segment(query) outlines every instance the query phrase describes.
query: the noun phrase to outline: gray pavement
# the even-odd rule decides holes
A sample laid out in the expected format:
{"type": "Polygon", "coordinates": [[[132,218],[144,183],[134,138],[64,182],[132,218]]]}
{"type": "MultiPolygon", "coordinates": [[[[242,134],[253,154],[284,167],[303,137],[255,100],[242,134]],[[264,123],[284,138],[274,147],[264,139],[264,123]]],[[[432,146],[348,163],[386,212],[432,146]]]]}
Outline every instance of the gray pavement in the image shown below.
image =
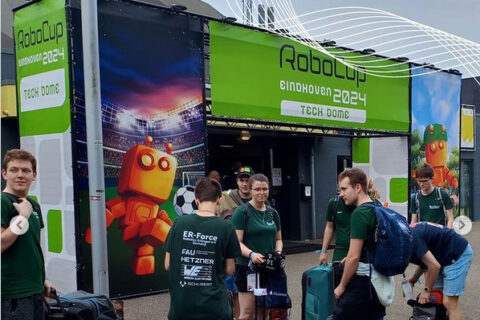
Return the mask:
{"type": "MultiPolygon", "coordinates": [[[[463,309],[464,320],[480,320],[480,265],[478,259],[478,254],[480,254],[480,222],[474,222],[472,231],[466,237],[472,246],[475,252],[475,257],[470,271],[467,280],[466,294],[460,298],[462,311],[463,309]]],[[[304,271],[314,266],[318,263],[318,254],[312,253],[302,253],[287,256],[286,270],[288,277],[288,287],[292,302],[292,306],[290,320],[297,320],[301,319],[301,278],[304,271]]],[[[124,301],[125,320],[163,319],[167,318],[170,297],[168,293],[130,299],[124,301]]],[[[411,316],[412,310],[406,303],[401,293],[401,277],[397,275],[395,297],[393,304],[387,308],[387,315],[384,320],[407,320],[411,316]]],[[[407,270],[407,276],[412,274],[415,267],[411,265],[407,270]]],[[[417,293],[421,289],[417,286],[417,293]]]]}

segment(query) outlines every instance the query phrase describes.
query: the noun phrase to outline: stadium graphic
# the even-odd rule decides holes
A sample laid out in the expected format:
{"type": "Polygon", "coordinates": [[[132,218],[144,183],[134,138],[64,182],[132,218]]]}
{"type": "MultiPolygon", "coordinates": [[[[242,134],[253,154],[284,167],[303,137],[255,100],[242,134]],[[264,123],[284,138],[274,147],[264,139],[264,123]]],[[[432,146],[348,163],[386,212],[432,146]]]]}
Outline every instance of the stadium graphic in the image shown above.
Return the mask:
{"type": "MultiPolygon", "coordinates": [[[[203,71],[203,23],[201,19],[171,14],[165,10],[141,7],[128,2],[101,2],[99,9],[99,41],[103,148],[107,229],[108,268],[111,296],[125,296],[164,290],[168,287],[168,275],[163,266],[165,252],[163,246],[171,226],[179,215],[175,209],[175,196],[178,190],[195,184],[197,178],[205,175],[205,121],[203,71]]],[[[73,76],[74,91],[72,105],[74,111],[73,140],[75,151],[75,171],[79,210],[80,248],[82,258],[79,278],[81,283],[91,283],[91,246],[89,236],[90,222],[85,98],[83,64],[79,58],[73,65],[73,76]]],[[[82,58],[81,29],[75,29],[72,43],[73,57],[82,58]]],[[[80,12],[72,10],[73,25],[79,24],[81,17],[80,12]]],[[[83,286],[83,290],[92,290],[87,286],[83,286]]],[[[189,208],[182,206],[185,214],[189,208]]]]}

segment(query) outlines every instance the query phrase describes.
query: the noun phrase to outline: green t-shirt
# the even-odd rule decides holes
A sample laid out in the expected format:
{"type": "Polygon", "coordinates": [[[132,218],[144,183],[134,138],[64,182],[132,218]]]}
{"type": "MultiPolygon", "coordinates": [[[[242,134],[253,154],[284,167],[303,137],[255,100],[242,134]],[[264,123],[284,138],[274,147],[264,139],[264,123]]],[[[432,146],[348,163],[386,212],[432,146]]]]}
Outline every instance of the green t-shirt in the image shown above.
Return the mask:
{"type": "MultiPolygon", "coordinates": [[[[243,244],[249,249],[261,254],[270,253],[275,251],[276,233],[281,230],[280,218],[277,211],[272,208],[271,214],[268,210],[264,211],[257,210],[248,202],[249,214],[248,223],[245,227],[246,217],[246,212],[244,206],[237,207],[232,218],[232,224],[236,230],[243,230],[244,232],[243,244]]],[[[235,263],[242,265],[248,265],[248,259],[243,257],[238,257],[235,263]]]]}
{"type": "Polygon", "coordinates": [[[375,231],[376,221],[375,214],[372,208],[359,206],[352,211],[351,224],[351,239],[360,239],[364,240],[364,244],[362,250],[360,261],[366,263],[368,262],[366,251],[364,249],[366,248],[373,255],[375,251],[375,231]]]}
{"type": "MultiPolygon", "coordinates": [[[[29,218],[29,227],[26,233],[18,236],[14,243],[5,251],[1,255],[1,294],[2,298],[10,299],[26,297],[43,292],[45,276],[44,259],[40,243],[40,231],[44,226],[39,205],[34,200],[28,199],[36,205],[32,206],[39,209],[34,209],[29,218]]],[[[8,228],[12,218],[19,214],[13,206],[12,201],[3,191],[1,197],[1,224],[3,228],[8,228]]],[[[17,201],[19,197],[9,195],[17,201]]]]}
{"type": "Polygon", "coordinates": [[[446,209],[452,209],[454,205],[451,199],[448,194],[443,188],[435,187],[433,191],[429,194],[425,196],[419,191],[415,196],[414,201],[412,201],[410,212],[414,214],[417,213],[417,203],[416,199],[417,195],[420,209],[420,217],[419,221],[424,221],[433,222],[438,224],[445,225],[446,224],[445,217],[445,213],[443,207],[442,202],[439,197],[437,190],[440,190],[440,194],[446,209]]]}
{"type": "Polygon", "coordinates": [[[164,247],[170,254],[169,288],[170,292],[170,307],[168,319],[226,319],[231,319],[231,309],[227,290],[225,284],[225,260],[234,258],[241,255],[239,243],[235,231],[230,223],[218,217],[203,217],[194,214],[177,217],[169,233],[164,247]]]}
{"type": "Polygon", "coordinates": [[[335,244],[335,249],[333,257],[333,261],[340,261],[345,258],[348,252],[350,241],[350,230],[351,222],[352,208],[345,206],[343,199],[339,197],[338,205],[335,213],[334,211],[335,203],[335,199],[334,197],[329,200],[327,210],[326,217],[326,221],[334,223],[334,230],[336,239],[335,244]]]}

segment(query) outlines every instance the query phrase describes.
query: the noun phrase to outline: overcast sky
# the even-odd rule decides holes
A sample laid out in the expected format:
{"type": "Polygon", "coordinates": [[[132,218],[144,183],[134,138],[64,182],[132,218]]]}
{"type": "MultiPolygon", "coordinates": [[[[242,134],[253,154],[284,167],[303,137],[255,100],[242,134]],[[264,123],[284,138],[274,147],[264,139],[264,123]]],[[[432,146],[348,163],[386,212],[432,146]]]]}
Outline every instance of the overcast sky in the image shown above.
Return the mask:
{"type": "MultiPolygon", "coordinates": [[[[480,43],[480,0],[376,0],[290,0],[297,14],[301,14],[329,8],[352,6],[358,6],[379,9],[391,12],[398,15],[461,37],[480,43]]],[[[227,16],[232,16],[232,14],[226,0],[202,0],[213,6],[223,14],[227,16]]],[[[230,0],[231,2],[236,1],[242,2],[240,0],[230,0]]]]}

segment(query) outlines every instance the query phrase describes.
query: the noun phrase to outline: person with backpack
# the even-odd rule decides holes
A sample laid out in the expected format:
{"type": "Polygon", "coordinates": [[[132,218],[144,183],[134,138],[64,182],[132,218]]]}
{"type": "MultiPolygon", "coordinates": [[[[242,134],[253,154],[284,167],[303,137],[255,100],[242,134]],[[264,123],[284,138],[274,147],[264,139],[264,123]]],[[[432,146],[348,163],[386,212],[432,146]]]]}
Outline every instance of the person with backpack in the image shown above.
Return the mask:
{"type": "Polygon", "coordinates": [[[324,235],[319,257],[319,263],[320,265],[328,263],[327,250],[335,233],[335,249],[333,254],[334,282],[336,287],[340,282],[343,271],[343,261],[347,254],[349,248],[350,238],[351,215],[353,211],[354,207],[346,206],[342,198],[338,195],[337,195],[329,200],[326,215],[326,225],[324,231],[324,235]]]}
{"type": "Polygon", "coordinates": [[[415,175],[420,188],[420,189],[415,195],[414,200],[411,204],[410,212],[412,216],[411,221],[413,223],[420,221],[427,221],[447,226],[449,229],[453,228],[453,209],[454,205],[448,193],[442,188],[433,185],[434,170],[430,164],[424,162],[416,171],[415,175]]]}
{"type": "Polygon", "coordinates": [[[36,160],[32,154],[25,150],[19,149],[13,149],[6,152],[3,161],[2,176],[7,185],[1,194],[1,318],[8,320],[13,319],[37,320],[44,319],[43,295],[50,296],[52,285],[45,277],[44,259],[40,243],[40,231],[44,226],[41,213],[40,206],[35,200],[27,197],[31,184],[36,178],[36,160]]]}
{"type": "Polygon", "coordinates": [[[425,285],[418,299],[420,304],[424,304],[429,302],[430,292],[437,280],[443,283],[443,303],[448,312],[449,320],[457,320],[462,319],[462,315],[459,302],[459,297],[465,293],[466,278],[473,258],[473,250],[468,241],[453,230],[440,225],[429,222],[412,223],[413,243],[413,251],[410,260],[410,262],[419,266],[416,270],[414,274],[409,280],[414,285],[423,273],[428,270],[425,276],[425,285]]]}
{"type": "MultiPolygon", "coordinates": [[[[324,231],[324,235],[322,243],[322,249],[320,250],[319,261],[320,265],[328,263],[327,250],[335,233],[335,248],[332,261],[333,261],[334,277],[334,285],[337,286],[340,282],[343,272],[343,263],[349,249],[350,239],[351,215],[355,207],[351,206],[346,206],[342,198],[338,194],[329,200],[326,215],[326,225],[324,231]]],[[[379,204],[380,193],[373,185],[373,181],[370,177],[368,180],[368,194],[371,199],[379,204]]]]}
{"type": "Polygon", "coordinates": [[[169,320],[204,319],[212,319],[231,320],[233,316],[225,281],[225,274],[234,274],[234,261],[241,253],[235,230],[231,224],[215,215],[215,209],[221,198],[221,187],[218,181],[207,178],[202,178],[195,185],[195,200],[198,206],[198,210],[195,214],[179,216],[174,222],[165,242],[165,269],[169,271],[170,308],[168,316],[169,320]]]}
{"type": "Polygon", "coordinates": [[[334,296],[338,300],[333,312],[333,319],[338,320],[357,320],[361,314],[363,320],[372,320],[383,319],[385,312],[385,308],[380,302],[374,289],[371,285],[368,266],[369,258],[366,251],[373,253],[375,250],[375,237],[376,217],[373,209],[362,204],[373,204],[372,199],[368,195],[366,174],[360,168],[354,168],[343,171],[338,177],[340,196],[346,205],[355,207],[352,213],[351,220],[350,241],[349,248],[344,265],[344,271],[340,283],[334,290],[334,296]]]}
{"type": "MultiPolygon", "coordinates": [[[[261,265],[266,262],[266,253],[274,253],[281,254],[283,249],[280,219],[278,212],[274,209],[266,204],[269,193],[269,180],[264,174],[254,174],[249,178],[248,185],[251,193],[252,199],[243,205],[238,207],[235,211],[232,218],[232,222],[236,230],[242,253],[242,256],[236,259],[235,272],[235,279],[239,291],[240,313],[239,319],[243,320],[256,318],[255,311],[255,297],[252,292],[247,289],[247,277],[250,272],[249,264],[261,265]]],[[[265,281],[264,277],[260,276],[260,281],[265,281]]]]}

